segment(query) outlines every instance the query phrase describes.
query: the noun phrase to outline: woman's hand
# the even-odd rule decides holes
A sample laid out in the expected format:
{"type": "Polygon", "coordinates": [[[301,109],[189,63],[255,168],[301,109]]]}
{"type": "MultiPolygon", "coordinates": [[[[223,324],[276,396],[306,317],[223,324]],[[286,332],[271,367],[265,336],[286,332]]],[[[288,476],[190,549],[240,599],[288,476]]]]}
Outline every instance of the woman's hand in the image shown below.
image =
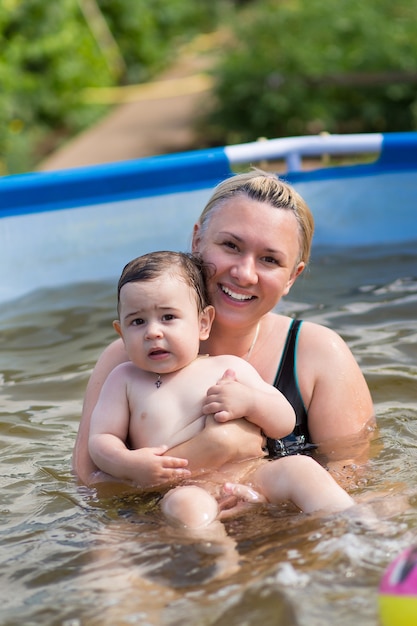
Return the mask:
{"type": "Polygon", "coordinates": [[[217,469],[229,462],[237,462],[253,458],[258,458],[264,456],[263,447],[265,439],[258,427],[244,419],[231,420],[225,423],[218,423],[210,414],[206,419],[205,428],[192,439],[168,450],[168,455],[185,458],[189,461],[187,467],[193,474],[200,471],[217,469]]]}

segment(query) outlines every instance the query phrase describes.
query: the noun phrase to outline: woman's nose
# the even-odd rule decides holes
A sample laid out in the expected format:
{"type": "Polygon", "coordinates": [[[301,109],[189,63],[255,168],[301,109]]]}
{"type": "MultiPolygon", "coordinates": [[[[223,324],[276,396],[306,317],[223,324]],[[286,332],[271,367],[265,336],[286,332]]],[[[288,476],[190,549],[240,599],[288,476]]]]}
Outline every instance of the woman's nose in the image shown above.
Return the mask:
{"type": "Polygon", "coordinates": [[[232,277],[238,280],[240,284],[244,285],[247,284],[256,284],[258,281],[258,277],[256,269],[256,264],[254,259],[250,256],[244,256],[246,257],[241,257],[234,267],[232,268],[231,273],[232,277]]]}

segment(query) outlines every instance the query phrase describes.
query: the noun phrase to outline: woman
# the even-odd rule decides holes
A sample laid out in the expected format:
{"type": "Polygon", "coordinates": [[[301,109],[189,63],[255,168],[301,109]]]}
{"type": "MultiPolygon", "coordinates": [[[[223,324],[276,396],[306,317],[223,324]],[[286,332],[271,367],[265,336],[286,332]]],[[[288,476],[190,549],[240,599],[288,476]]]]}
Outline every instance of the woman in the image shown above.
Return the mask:
{"type": "MultiPolygon", "coordinates": [[[[289,317],[271,312],[281,298],[287,294],[308,263],[314,226],[310,209],[295,190],[272,174],[257,171],[230,177],[218,185],[194,228],[192,251],[213,267],[209,290],[216,313],[210,336],[201,346],[201,352],[212,355],[231,354],[246,358],[268,383],[277,385],[295,408],[297,424],[292,441],[268,442],[268,448],[272,454],[297,452],[319,444],[323,452],[333,459],[345,459],[344,448],[347,441],[366,447],[365,429],[373,416],[372,400],[362,373],[345,342],[333,330],[305,321],[297,330],[289,317]]],[[[245,424],[229,422],[229,430],[218,431],[213,420],[208,420],[205,430],[193,440],[170,450],[166,458],[166,472],[156,478],[160,484],[181,478],[187,467],[192,470],[217,465],[228,460],[255,456],[263,442],[245,424]]],[[[104,350],[98,361],[88,384],[73,460],[74,470],[83,482],[91,483],[96,469],[88,454],[87,443],[90,417],[105,379],[114,367],[128,359],[122,342],[118,340],[104,350]]]]}

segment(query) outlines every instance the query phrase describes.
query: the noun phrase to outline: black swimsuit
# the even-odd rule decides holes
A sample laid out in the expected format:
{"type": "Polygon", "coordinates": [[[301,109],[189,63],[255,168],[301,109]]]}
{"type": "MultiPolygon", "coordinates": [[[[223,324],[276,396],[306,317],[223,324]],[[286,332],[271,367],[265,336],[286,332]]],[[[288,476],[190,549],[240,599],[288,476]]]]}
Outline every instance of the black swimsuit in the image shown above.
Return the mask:
{"type": "Polygon", "coordinates": [[[311,441],[308,426],[308,415],[298,387],[296,368],[296,355],[298,332],[301,325],[302,321],[298,320],[292,320],[276,376],[273,384],[277,389],[281,391],[293,407],[296,415],[296,424],[293,433],[282,439],[273,439],[267,438],[267,451],[270,458],[275,458],[292,454],[309,453],[317,447],[311,441]]]}

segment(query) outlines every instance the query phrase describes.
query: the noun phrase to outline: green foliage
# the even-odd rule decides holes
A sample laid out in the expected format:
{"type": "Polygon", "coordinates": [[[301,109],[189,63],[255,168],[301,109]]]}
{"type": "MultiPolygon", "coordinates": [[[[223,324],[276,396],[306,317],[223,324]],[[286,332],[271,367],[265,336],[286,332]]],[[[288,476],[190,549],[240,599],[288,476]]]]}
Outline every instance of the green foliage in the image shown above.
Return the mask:
{"type": "Polygon", "coordinates": [[[61,0],[57,3],[40,0],[5,0],[0,6],[0,83],[2,87],[0,98],[0,158],[5,171],[23,171],[31,166],[36,155],[31,152],[46,130],[52,128],[57,133],[65,134],[79,130],[92,121],[97,113],[80,104],[78,92],[84,86],[111,85],[111,78],[106,64],[81,15],[76,0],[61,0]]]}
{"type": "Polygon", "coordinates": [[[226,0],[62,0],[55,2],[40,0],[2,0],[0,9],[0,174],[31,170],[38,160],[64,140],[97,120],[105,111],[103,106],[86,104],[82,95],[85,89],[147,81],[173,58],[180,45],[196,34],[213,30],[219,22],[223,23],[230,8],[232,43],[218,51],[221,60],[214,72],[216,81],[215,108],[204,129],[206,143],[226,143],[253,140],[261,136],[274,137],[321,132],[367,132],[417,129],[417,39],[416,35],[417,0],[256,0],[241,2],[226,0]],[[109,47],[86,14],[87,5],[94,8],[113,40],[109,47]],[[114,53],[122,65],[114,64],[114,53]]]}
{"type": "Polygon", "coordinates": [[[118,44],[127,67],[126,81],[130,83],[145,81],[164,65],[179,43],[193,35],[215,27],[217,20],[219,0],[200,0],[196,2],[185,0],[140,0],[99,0],[99,5],[108,22],[110,29],[116,36],[118,44]]]}
{"type": "Polygon", "coordinates": [[[96,120],[104,111],[102,106],[85,104],[81,95],[85,88],[112,86],[122,82],[137,82],[146,80],[170,59],[179,37],[183,38],[212,27],[216,23],[217,8],[222,0],[151,0],[98,0],[94,2],[79,0],[1,0],[0,10],[0,174],[22,172],[33,168],[37,160],[64,139],[71,136],[96,120]],[[94,28],[94,18],[89,20],[84,10],[87,5],[95,7],[95,12],[109,30],[117,53],[123,59],[126,70],[120,77],[112,66],[104,40],[94,28]]]}
{"type": "Polygon", "coordinates": [[[225,49],[214,73],[216,81],[216,103],[206,131],[211,132],[213,141],[222,143],[254,140],[260,136],[274,137],[306,134],[321,132],[378,132],[413,130],[417,128],[417,0],[288,0],[260,0],[241,12],[233,27],[234,36],[231,45],[225,49]]]}

